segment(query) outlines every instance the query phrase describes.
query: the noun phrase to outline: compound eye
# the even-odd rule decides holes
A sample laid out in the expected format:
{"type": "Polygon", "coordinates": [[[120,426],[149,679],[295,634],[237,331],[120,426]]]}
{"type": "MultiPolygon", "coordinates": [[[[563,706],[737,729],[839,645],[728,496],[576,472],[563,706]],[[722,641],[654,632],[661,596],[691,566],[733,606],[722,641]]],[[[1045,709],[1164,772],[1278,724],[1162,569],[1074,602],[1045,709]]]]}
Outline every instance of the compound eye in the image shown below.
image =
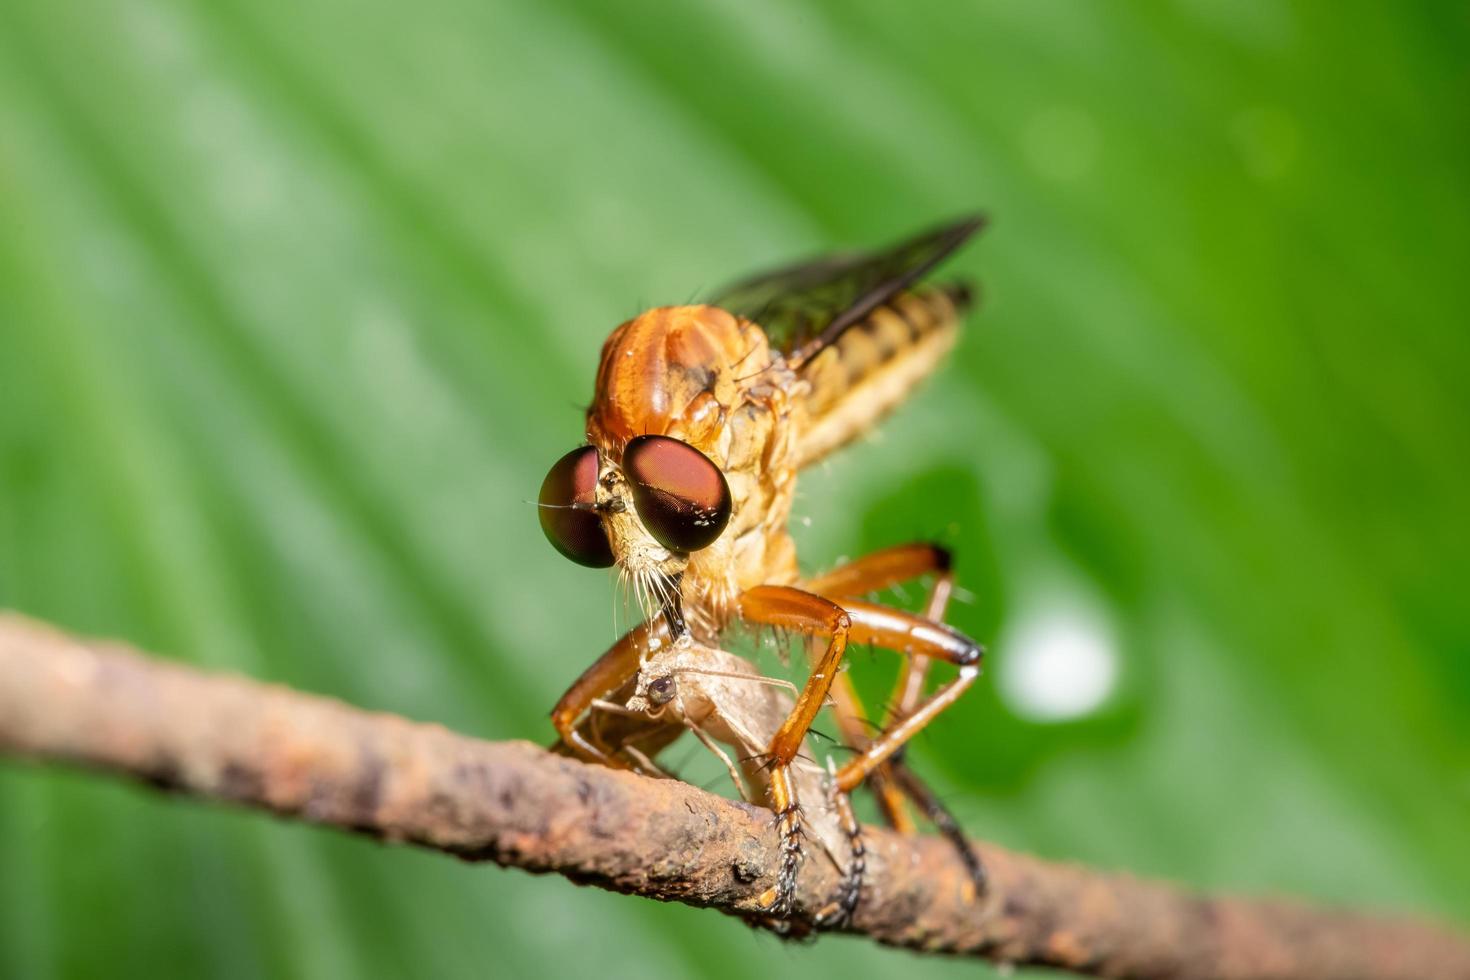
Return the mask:
{"type": "Polygon", "coordinates": [[[624,450],[622,468],[630,488],[638,515],[649,532],[664,547],[677,552],[691,552],[707,547],[717,539],[728,524],[732,507],[730,491],[723,473],[708,457],[688,444],[667,436],[645,435],[630,440],[624,450]]]}
{"type": "Polygon", "coordinates": [[[648,686],[648,698],[654,705],[663,705],[669,703],[673,698],[675,691],[673,678],[667,676],[654,679],[648,686]]]}
{"type": "Polygon", "coordinates": [[[549,541],[562,555],[579,564],[591,567],[607,567],[614,564],[614,557],[599,513],[593,509],[598,473],[598,456],[595,447],[587,446],[572,451],[557,461],[547,474],[539,494],[541,527],[549,541]]]}

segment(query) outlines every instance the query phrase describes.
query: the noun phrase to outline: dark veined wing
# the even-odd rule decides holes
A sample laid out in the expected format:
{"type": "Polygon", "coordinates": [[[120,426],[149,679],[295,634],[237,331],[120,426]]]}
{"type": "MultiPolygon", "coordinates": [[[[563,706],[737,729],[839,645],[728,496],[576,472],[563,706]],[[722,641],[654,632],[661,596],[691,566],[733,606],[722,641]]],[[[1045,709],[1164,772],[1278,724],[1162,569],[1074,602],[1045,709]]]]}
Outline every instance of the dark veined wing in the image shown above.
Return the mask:
{"type": "Polygon", "coordinates": [[[757,275],[728,286],[708,302],[763,326],[773,346],[785,353],[794,364],[802,364],[836,341],[844,331],[900,292],[912,286],[987,223],[983,215],[973,215],[926,232],[894,246],[874,252],[821,257],[757,275]]]}

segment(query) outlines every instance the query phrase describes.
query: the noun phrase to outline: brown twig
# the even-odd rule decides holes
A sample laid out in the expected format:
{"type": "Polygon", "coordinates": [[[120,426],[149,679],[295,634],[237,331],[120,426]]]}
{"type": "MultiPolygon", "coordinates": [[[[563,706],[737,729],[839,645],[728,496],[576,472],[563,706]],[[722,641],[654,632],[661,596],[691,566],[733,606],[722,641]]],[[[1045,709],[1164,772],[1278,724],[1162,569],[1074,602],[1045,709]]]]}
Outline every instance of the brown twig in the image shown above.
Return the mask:
{"type": "MultiPolygon", "coordinates": [[[[147,658],[116,644],[84,641],[22,617],[0,615],[0,753],[103,770],[193,795],[537,872],[554,872],[607,889],[752,915],[780,860],[770,813],[670,780],[654,780],[575,762],[526,743],[490,743],[468,739],[436,726],[362,711],[331,700],[147,658]]],[[[921,950],[982,955],[996,961],[1054,966],[1096,976],[1146,978],[1354,978],[1358,980],[1470,978],[1470,942],[1433,926],[1287,902],[1194,895],[1166,886],[977,845],[991,876],[991,890],[978,900],[948,844],[869,828],[867,889],[852,930],[886,944],[921,950]]],[[[833,895],[839,879],[826,857],[813,854],[802,867],[799,913],[809,915],[833,895]]]]}

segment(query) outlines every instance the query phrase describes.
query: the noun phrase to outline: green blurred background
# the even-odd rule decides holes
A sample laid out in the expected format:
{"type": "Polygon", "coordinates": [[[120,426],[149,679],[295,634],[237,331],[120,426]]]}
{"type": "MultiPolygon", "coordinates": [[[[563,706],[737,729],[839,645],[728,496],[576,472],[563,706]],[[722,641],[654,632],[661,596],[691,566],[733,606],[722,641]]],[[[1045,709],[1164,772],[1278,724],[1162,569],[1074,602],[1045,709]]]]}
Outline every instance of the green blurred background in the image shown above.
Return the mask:
{"type": "MultiPolygon", "coordinates": [[[[1220,888],[1266,890],[1470,920],[1470,308],[1470,20],[1463,5],[1193,0],[1169,4],[600,3],[7,0],[0,4],[0,605],[179,656],[496,738],[549,739],[548,706],[612,637],[612,584],[554,554],[527,505],[550,462],[575,444],[600,340],[640,306],[689,300],[734,275],[838,245],[875,245],[980,205],[995,224],[954,266],[982,280],[988,297],[948,368],[876,437],[803,480],[800,540],[807,567],[920,535],[947,539],[970,597],[953,619],[992,646],[994,670],[914,747],[913,757],[975,833],[1017,848],[1220,888]]],[[[791,949],[714,913],[661,905],[188,803],[81,776],[0,765],[0,976],[82,976],[973,975],[986,969],[836,939],[791,949]]]]}

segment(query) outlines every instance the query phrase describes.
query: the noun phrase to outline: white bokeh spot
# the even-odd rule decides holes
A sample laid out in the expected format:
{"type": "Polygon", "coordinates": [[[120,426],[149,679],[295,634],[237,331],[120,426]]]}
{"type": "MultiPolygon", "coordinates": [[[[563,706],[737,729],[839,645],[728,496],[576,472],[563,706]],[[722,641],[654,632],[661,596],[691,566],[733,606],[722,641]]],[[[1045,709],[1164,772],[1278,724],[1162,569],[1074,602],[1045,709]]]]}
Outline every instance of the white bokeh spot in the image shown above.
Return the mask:
{"type": "Polygon", "coordinates": [[[1036,605],[1010,629],[999,648],[998,684],[1001,695],[1017,715],[1038,722],[1062,722],[1092,713],[1104,704],[1115,688],[1118,674],[1118,657],[1112,634],[1103,618],[1079,602],[1057,598],[1036,605]]]}

